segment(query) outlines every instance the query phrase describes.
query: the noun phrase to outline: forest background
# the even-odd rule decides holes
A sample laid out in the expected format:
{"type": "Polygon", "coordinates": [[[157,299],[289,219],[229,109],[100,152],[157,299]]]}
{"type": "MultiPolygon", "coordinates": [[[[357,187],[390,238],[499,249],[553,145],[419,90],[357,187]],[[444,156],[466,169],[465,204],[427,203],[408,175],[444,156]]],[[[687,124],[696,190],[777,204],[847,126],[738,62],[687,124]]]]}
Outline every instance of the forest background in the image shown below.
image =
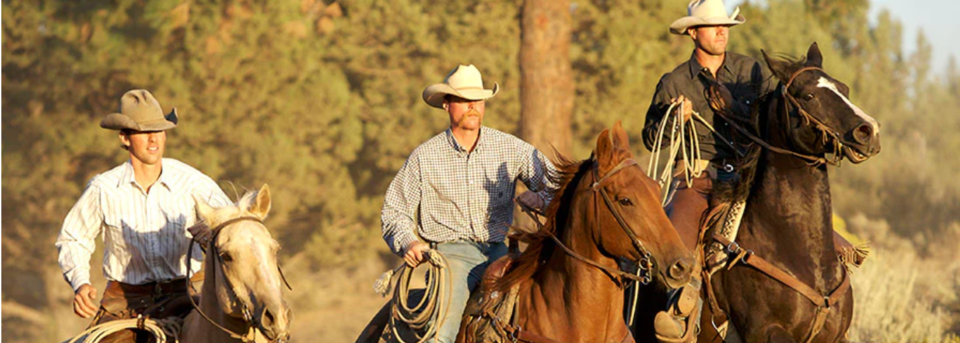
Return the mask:
{"type": "MultiPolygon", "coordinates": [[[[554,99],[569,116],[568,133],[523,125],[537,110],[528,108],[534,87],[521,91],[524,80],[522,41],[524,9],[538,1],[507,0],[282,1],[124,0],[102,1],[2,0],[2,336],[8,342],[60,341],[77,333],[88,323],[71,312],[72,293],[60,274],[54,244],[63,219],[91,177],[126,160],[115,134],[97,127],[102,116],[116,110],[119,96],[131,88],[149,88],[165,108],[178,107],[181,125],[168,133],[166,156],[184,161],[211,176],[231,196],[270,183],[275,203],[267,223],[282,245],[281,260],[295,290],[286,294],[295,312],[293,335],[295,342],[350,342],[383,302],[369,287],[379,274],[398,263],[380,238],[379,211],[386,188],[412,149],[447,126],[445,113],[425,106],[419,95],[425,86],[439,81],[458,63],[473,63],[481,69],[489,86],[497,80],[503,91],[487,105],[486,125],[535,141],[536,132],[568,143],[560,149],[577,159],[587,158],[597,133],[621,119],[634,142],[634,151],[645,160],[649,154],[638,142],[646,110],[660,76],[691,56],[690,39],[668,34],[667,26],[685,13],[686,0],[561,0],[566,45],[540,59],[560,56],[570,97],[554,99]]],[[[901,22],[886,10],[869,19],[870,0],[770,0],[740,5],[747,24],[732,28],[729,50],[760,58],[760,49],[800,57],[814,41],[821,46],[826,71],[851,87],[851,100],[881,122],[883,151],[864,164],[830,168],[836,226],[858,241],[870,241],[875,252],[853,276],[857,305],[851,340],[857,342],[960,342],[960,168],[960,134],[960,69],[953,58],[944,69],[931,67],[932,45],[923,35],[903,38],[901,22]],[[917,42],[907,55],[903,41],[917,42]]],[[[92,260],[96,287],[103,290],[99,251],[92,260]]]]}

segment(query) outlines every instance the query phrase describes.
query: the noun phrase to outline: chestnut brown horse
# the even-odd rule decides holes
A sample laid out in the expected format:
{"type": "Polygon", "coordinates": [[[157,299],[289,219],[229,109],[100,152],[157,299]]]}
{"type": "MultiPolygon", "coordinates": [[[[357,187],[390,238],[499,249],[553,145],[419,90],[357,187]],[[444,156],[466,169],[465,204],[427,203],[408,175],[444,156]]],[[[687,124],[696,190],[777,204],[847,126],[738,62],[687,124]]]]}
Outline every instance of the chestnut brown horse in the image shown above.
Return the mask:
{"type": "MultiPolygon", "coordinates": [[[[853,314],[853,292],[849,288],[849,277],[837,254],[833,236],[831,194],[826,164],[838,163],[844,157],[853,163],[860,163],[880,152],[879,124],[848,99],[849,88],[822,70],[822,56],[815,42],[808,50],[806,58],[795,61],[771,58],[763,54],[771,71],[780,81],[780,87],[760,104],[758,134],[750,139],[763,147],[755,163],[744,168],[746,178],[753,179],[745,191],[747,199],[736,243],[720,241],[731,258],[732,269],[720,271],[712,277],[712,289],[716,294],[715,306],[705,305],[701,323],[700,342],[719,340],[711,322],[728,315],[730,324],[743,342],[843,342],[853,314]]],[[[708,231],[707,240],[715,237],[708,231]]]]}
{"type": "MultiPolygon", "coordinates": [[[[674,289],[688,282],[693,261],[692,253],[685,248],[659,204],[659,188],[636,163],[631,152],[627,135],[618,121],[611,130],[604,130],[599,136],[594,154],[591,159],[577,163],[557,163],[562,175],[558,194],[545,212],[547,220],[541,231],[520,238],[530,244],[515,262],[514,267],[496,285],[504,292],[518,284],[518,293],[514,336],[531,341],[584,342],[623,342],[634,341],[623,319],[624,280],[619,273],[619,266],[646,259],[653,262],[649,277],[674,289]]],[[[460,342],[471,334],[462,330],[460,342]]]]}
{"type": "MultiPolygon", "coordinates": [[[[633,158],[626,133],[618,121],[612,130],[604,130],[599,136],[592,158],[581,162],[569,162],[562,159],[557,163],[560,174],[556,184],[561,186],[545,212],[546,222],[540,231],[519,235],[528,244],[503,277],[491,286],[500,291],[518,287],[514,321],[503,323],[520,342],[633,342],[633,337],[626,326],[623,315],[624,285],[635,275],[622,271],[620,266],[649,261],[645,277],[655,283],[666,284],[668,288],[676,288],[688,282],[694,261],[692,253],[685,247],[660,206],[658,185],[644,173],[633,158]]],[[[390,311],[386,306],[363,332],[356,342],[378,342],[390,311]]],[[[473,341],[474,335],[462,326],[458,342],[473,341]]],[[[493,341],[513,342],[510,336],[493,341]]],[[[469,319],[465,313],[464,327],[469,319]]]]}

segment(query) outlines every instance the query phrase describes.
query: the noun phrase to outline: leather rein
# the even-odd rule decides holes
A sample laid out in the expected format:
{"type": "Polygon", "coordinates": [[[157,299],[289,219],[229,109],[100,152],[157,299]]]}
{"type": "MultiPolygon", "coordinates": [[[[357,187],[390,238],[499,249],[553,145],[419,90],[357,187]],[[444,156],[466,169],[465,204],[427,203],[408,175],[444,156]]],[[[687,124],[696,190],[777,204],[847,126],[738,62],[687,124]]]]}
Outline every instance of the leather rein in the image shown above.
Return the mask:
{"type": "MultiPolygon", "coordinates": [[[[255,333],[254,328],[258,323],[255,322],[252,314],[247,306],[241,302],[244,324],[247,334],[239,334],[218,324],[202,311],[199,306],[194,300],[192,296],[188,296],[193,307],[208,322],[226,333],[232,338],[239,340],[245,343],[251,343],[255,342],[255,333]]],[[[263,225],[262,221],[259,217],[251,216],[242,216],[227,220],[220,224],[212,230],[211,237],[209,241],[210,251],[207,255],[215,255],[221,266],[224,265],[222,257],[216,244],[219,234],[228,226],[239,222],[248,221],[252,221],[263,225]]],[[[187,263],[189,264],[192,259],[193,244],[199,244],[194,236],[191,240],[188,250],[187,263]]],[[[288,289],[292,290],[282,271],[278,263],[277,267],[281,278],[288,289]]],[[[193,288],[190,278],[190,268],[188,267],[186,278],[187,282],[189,288],[193,288]]],[[[229,290],[233,293],[233,287],[228,278],[224,277],[229,290]]],[[[278,340],[275,342],[282,342],[282,340],[278,340]]]]}
{"type": "MultiPolygon", "coordinates": [[[[634,159],[630,158],[622,161],[618,166],[609,171],[601,177],[597,166],[594,163],[593,174],[594,181],[589,188],[601,197],[621,228],[631,240],[635,248],[640,252],[641,258],[638,262],[638,275],[605,266],[575,252],[564,244],[551,232],[546,232],[554,242],[558,246],[568,255],[574,259],[604,271],[613,276],[620,287],[625,283],[624,278],[646,285],[652,281],[653,258],[651,253],[637,236],[614,205],[607,192],[602,186],[603,182],[618,172],[630,166],[639,165],[634,159]]],[[[526,207],[521,202],[521,210],[529,214],[536,211],[526,207]]],[[[541,230],[544,224],[535,216],[531,216],[541,230]]],[[[595,221],[599,222],[599,210],[595,221]]]]}
{"type": "MultiPolygon", "coordinates": [[[[817,309],[813,323],[804,342],[810,342],[822,329],[829,311],[842,297],[850,287],[849,273],[844,269],[841,283],[833,290],[829,294],[825,295],[768,261],[754,254],[752,250],[745,249],[734,241],[728,241],[725,237],[715,234],[712,238],[723,246],[726,253],[735,257],[728,262],[727,271],[738,264],[749,266],[792,289],[806,298],[815,305],[817,309]]],[[[749,132],[729,118],[721,111],[715,111],[732,126],[755,142],[772,151],[783,154],[789,154],[809,161],[811,166],[818,166],[824,164],[837,165],[842,157],[840,150],[843,145],[838,132],[804,110],[799,103],[788,91],[789,87],[799,74],[805,71],[824,71],[818,67],[804,67],[795,72],[781,90],[781,94],[788,101],[785,106],[793,105],[806,123],[814,122],[819,130],[823,131],[823,137],[825,144],[830,137],[834,140],[835,156],[831,161],[821,157],[801,154],[793,151],[774,147],[749,132]]],[[[714,313],[726,317],[725,311],[720,308],[709,281],[707,287],[709,302],[714,313]]],[[[789,125],[789,107],[785,114],[784,125],[789,125]]],[[[705,279],[709,280],[711,275],[704,269],[705,279]]],[[[719,329],[714,321],[714,327],[719,329]]]]}
{"type": "MultiPolygon", "coordinates": [[[[777,147],[772,145],[743,127],[721,110],[715,110],[715,114],[719,115],[722,118],[739,132],[747,137],[752,141],[771,151],[782,154],[789,155],[805,160],[812,166],[818,166],[823,164],[838,165],[842,158],[841,150],[843,145],[839,132],[828,125],[805,110],[793,96],[788,91],[794,80],[802,73],[806,71],[819,71],[824,72],[822,68],[816,67],[804,67],[793,73],[785,85],[779,90],[782,96],[786,101],[784,106],[793,106],[804,120],[805,124],[813,122],[822,133],[822,138],[824,143],[832,141],[834,149],[834,154],[833,158],[829,160],[823,157],[803,154],[787,149],[777,147]]],[[[789,125],[789,117],[790,109],[786,108],[785,114],[784,126],[789,125]]],[[[704,91],[707,93],[707,99],[718,99],[718,96],[711,97],[709,93],[713,92],[709,87],[704,91]]],[[[724,107],[717,104],[718,108],[724,107]]]]}

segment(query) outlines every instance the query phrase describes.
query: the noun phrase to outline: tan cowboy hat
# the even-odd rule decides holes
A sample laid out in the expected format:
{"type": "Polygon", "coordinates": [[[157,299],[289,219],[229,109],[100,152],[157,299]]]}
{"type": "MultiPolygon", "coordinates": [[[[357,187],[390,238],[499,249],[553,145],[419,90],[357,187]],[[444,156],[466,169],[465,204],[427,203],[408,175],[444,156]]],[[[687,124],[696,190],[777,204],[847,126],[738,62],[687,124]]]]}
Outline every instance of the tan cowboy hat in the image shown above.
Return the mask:
{"type": "Polygon", "coordinates": [[[492,90],[484,89],[481,75],[478,69],[473,65],[460,65],[449,73],[443,83],[434,84],[429,86],[423,91],[422,96],[425,102],[433,107],[442,108],[443,101],[443,97],[448,94],[469,100],[483,100],[491,98],[497,94],[499,90],[499,85],[495,82],[492,90]]]}
{"type": "Polygon", "coordinates": [[[101,121],[100,126],[105,129],[118,130],[128,129],[138,131],[163,131],[177,127],[178,117],[176,108],[173,108],[171,112],[164,115],[161,107],[159,103],[149,91],[141,89],[127,91],[121,98],[119,113],[113,113],[109,114],[101,121]]]}
{"type": "Polygon", "coordinates": [[[670,25],[670,33],[681,35],[686,35],[688,28],[698,26],[729,25],[731,26],[745,23],[744,17],[739,14],[739,6],[734,10],[733,14],[728,16],[727,12],[722,0],[692,0],[688,6],[688,16],[678,19],[670,25]]]}

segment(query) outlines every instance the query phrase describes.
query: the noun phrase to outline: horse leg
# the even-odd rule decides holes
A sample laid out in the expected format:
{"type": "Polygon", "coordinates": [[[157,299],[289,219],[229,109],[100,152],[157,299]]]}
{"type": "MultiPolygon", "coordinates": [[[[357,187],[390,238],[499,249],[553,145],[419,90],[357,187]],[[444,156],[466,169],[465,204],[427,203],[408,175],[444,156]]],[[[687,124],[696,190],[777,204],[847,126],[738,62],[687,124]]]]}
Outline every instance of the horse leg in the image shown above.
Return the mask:
{"type": "Polygon", "coordinates": [[[392,301],[388,301],[377,313],[363,330],[355,342],[358,343],[375,343],[379,342],[380,338],[387,326],[391,313],[391,307],[392,301]]]}

